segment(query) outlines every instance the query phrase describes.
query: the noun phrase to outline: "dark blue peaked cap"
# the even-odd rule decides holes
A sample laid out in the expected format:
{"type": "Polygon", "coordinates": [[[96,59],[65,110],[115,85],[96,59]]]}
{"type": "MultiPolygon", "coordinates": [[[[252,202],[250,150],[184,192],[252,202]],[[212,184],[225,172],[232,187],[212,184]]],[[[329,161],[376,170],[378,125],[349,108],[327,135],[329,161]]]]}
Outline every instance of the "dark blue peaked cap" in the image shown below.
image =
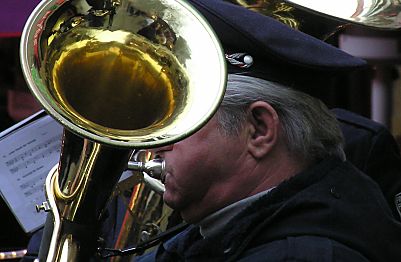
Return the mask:
{"type": "Polygon", "coordinates": [[[366,61],[352,56],[331,45],[299,31],[293,29],[272,18],[222,0],[188,0],[192,5],[207,19],[219,38],[226,54],[246,53],[253,58],[253,64],[247,68],[243,64],[233,65],[229,62],[227,64],[228,72],[248,75],[282,83],[300,89],[314,81],[319,83],[319,78],[324,82],[329,77],[342,75],[356,69],[366,67],[366,61]]]}

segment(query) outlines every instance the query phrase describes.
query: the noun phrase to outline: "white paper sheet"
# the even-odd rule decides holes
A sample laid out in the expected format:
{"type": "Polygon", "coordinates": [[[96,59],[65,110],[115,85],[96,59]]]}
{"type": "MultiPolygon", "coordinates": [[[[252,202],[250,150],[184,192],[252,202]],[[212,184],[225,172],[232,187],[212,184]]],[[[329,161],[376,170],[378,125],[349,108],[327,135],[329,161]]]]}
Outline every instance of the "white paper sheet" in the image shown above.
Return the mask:
{"type": "Polygon", "coordinates": [[[35,204],[40,204],[45,201],[44,186],[45,178],[52,167],[58,162],[60,152],[62,131],[63,127],[50,117],[42,113],[41,117],[33,117],[22,122],[0,134],[0,190],[1,194],[23,229],[27,233],[31,232],[41,227],[44,223],[46,216],[45,212],[36,213],[35,204]]]}

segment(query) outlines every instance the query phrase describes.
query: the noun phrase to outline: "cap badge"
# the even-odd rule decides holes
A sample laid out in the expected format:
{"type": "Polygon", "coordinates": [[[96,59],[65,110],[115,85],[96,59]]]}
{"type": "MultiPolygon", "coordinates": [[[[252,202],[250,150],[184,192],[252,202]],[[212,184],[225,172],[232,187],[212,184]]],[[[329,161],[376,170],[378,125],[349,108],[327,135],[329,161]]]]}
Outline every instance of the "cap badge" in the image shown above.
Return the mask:
{"type": "Polygon", "coordinates": [[[249,68],[253,63],[253,57],[250,55],[246,53],[235,53],[231,54],[225,54],[225,57],[230,64],[242,68],[249,68]]]}

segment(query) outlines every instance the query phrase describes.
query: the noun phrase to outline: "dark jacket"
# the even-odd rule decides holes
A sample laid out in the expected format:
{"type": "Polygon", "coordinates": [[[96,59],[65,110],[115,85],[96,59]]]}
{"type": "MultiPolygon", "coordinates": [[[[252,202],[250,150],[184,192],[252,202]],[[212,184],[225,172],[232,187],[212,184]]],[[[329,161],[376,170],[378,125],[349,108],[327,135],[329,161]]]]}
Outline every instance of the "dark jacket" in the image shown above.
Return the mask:
{"type": "MultiPolygon", "coordinates": [[[[391,207],[395,216],[399,219],[400,217],[397,212],[394,202],[394,195],[401,191],[401,160],[398,147],[394,139],[386,128],[379,124],[348,111],[340,109],[333,110],[339,122],[346,141],[345,148],[347,159],[377,182],[385,195],[387,200],[391,207]]],[[[40,235],[38,238],[33,237],[28,248],[28,253],[32,254],[35,256],[38,252],[40,241],[41,233],[40,231],[35,235],[40,235]]],[[[112,215],[110,218],[114,223],[120,221],[117,217],[112,215]]],[[[310,242],[300,241],[305,244],[313,242],[312,238],[310,242]]],[[[384,238],[385,234],[378,234],[384,238]]],[[[388,243],[394,241],[389,238],[388,243]]],[[[365,226],[370,229],[370,224],[365,226]]],[[[302,249],[309,249],[309,246],[302,249]]],[[[317,242],[321,243],[319,238],[317,242]]],[[[312,245],[318,247],[315,243],[312,245]]],[[[118,213],[124,214],[123,211],[118,213]]]]}
{"type": "Polygon", "coordinates": [[[384,126],[380,124],[349,111],[341,109],[334,109],[333,111],[340,124],[341,129],[345,139],[345,145],[344,149],[348,160],[359,169],[377,182],[380,187],[396,218],[400,220],[400,215],[397,210],[395,202],[395,195],[401,192],[401,163],[400,150],[392,134],[384,126]]]}
{"type": "Polygon", "coordinates": [[[324,160],[310,170],[299,174],[281,184],[267,195],[262,197],[230,221],[221,233],[213,237],[202,239],[198,232],[198,228],[193,226],[159,247],[157,252],[144,257],[142,261],[156,260],[161,261],[320,261],[381,261],[386,262],[401,261],[401,224],[393,218],[391,212],[376,183],[348,163],[333,158],[324,160]]]}

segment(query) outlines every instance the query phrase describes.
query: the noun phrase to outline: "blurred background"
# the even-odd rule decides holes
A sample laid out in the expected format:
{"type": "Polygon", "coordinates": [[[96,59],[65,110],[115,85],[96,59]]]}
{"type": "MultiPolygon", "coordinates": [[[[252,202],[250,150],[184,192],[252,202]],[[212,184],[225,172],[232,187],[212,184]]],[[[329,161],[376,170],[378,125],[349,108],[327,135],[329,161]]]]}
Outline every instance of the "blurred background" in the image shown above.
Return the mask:
{"type": "MultiPolygon", "coordinates": [[[[400,32],[377,30],[366,30],[362,28],[353,26],[340,30],[326,40],[330,43],[353,55],[366,59],[369,64],[369,68],[336,80],[321,92],[315,93],[331,108],[344,108],[386,125],[401,146],[401,81],[400,77],[401,67],[401,36],[400,32]]],[[[0,132],[30,115],[38,111],[40,107],[29,92],[22,74],[19,59],[19,42],[24,23],[33,9],[41,0],[2,0],[0,11],[0,132]]],[[[0,231],[0,250],[11,250],[25,247],[30,236],[23,232],[4,202],[0,197],[1,226],[0,231]]],[[[247,1],[256,3],[262,1],[247,1]]],[[[320,25],[314,24],[315,28],[320,25]]]]}

